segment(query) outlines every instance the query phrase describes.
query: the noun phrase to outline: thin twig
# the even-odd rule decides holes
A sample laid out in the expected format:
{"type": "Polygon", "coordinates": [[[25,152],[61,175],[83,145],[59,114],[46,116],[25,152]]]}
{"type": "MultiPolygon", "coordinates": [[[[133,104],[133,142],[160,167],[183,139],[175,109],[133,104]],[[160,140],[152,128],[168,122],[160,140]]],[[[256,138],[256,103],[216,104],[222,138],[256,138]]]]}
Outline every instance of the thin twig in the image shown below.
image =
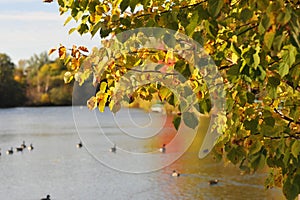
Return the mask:
{"type": "Polygon", "coordinates": [[[300,121],[295,121],[291,118],[287,116],[284,115],[275,108],[274,107],[274,111],[281,116],[281,118],[289,122],[293,122],[297,124],[300,124],[300,121]]]}
{"type": "Polygon", "coordinates": [[[253,26],[248,28],[247,29],[243,31],[236,35],[239,36],[249,31],[250,30],[254,29],[254,28],[258,27],[258,24],[257,24],[253,26]]]}
{"type": "MultiPolygon", "coordinates": [[[[205,0],[194,4],[190,4],[185,6],[179,7],[180,10],[183,9],[194,7],[195,7],[203,3],[207,2],[207,0],[205,0]]],[[[153,14],[151,11],[150,13],[146,13],[136,16],[136,18],[141,18],[147,16],[149,16],[153,14]]],[[[165,10],[161,12],[157,13],[159,14],[162,14],[167,13],[172,11],[172,6],[169,10],[165,10]]]]}

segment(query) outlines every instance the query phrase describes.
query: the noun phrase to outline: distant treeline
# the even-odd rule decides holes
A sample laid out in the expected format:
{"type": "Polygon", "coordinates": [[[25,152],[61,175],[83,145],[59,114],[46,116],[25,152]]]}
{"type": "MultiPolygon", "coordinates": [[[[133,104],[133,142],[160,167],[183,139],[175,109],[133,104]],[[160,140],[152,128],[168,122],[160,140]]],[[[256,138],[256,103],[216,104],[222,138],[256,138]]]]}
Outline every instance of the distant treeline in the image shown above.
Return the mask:
{"type": "Polygon", "coordinates": [[[67,69],[64,65],[60,59],[50,60],[46,52],[39,55],[35,55],[27,60],[20,60],[17,65],[13,63],[8,55],[0,53],[0,107],[31,106],[65,105],[72,105],[72,94],[73,84],[65,84],[63,80],[64,74],[67,69]]]}

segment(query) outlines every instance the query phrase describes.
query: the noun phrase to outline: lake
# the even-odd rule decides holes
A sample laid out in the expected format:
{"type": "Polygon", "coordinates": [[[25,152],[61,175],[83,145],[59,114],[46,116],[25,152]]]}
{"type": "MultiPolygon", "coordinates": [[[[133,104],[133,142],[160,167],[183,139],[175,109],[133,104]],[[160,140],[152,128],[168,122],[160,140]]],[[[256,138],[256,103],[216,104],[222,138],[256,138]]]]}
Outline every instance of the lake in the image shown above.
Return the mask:
{"type": "Polygon", "coordinates": [[[187,144],[174,142],[176,148],[167,148],[166,153],[159,153],[159,147],[164,143],[169,144],[177,135],[168,116],[158,113],[149,113],[136,109],[123,109],[114,116],[107,110],[103,113],[89,111],[84,107],[48,107],[0,109],[0,146],[1,150],[0,163],[1,176],[0,183],[0,199],[21,200],[37,200],[50,194],[52,199],[58,200],[73,199],[77,200],[122,199],[205,199],[272,199],[276,200],[284,199],[280,189],[265,190],[263,184],[267,173],[261,172],[251,175],[240,175],[238,168],[228,164],[215,162],[210,155],[203,159],[198,158],[198,147],[190,148],[183,152],[187,144]],[[20,146],[24,140],[27,146],[32,142],[34,149],[30,151],[26,149],[21,152],[15,152],[11,155],[5,155],[8,149],[20,146]],[[170,175],[174,169],[180,172],[182,176],[174,177],[170,175]],[[218,185],[209,185],[208,180],[219,179],[218,185]],[[116,143],[117,150],[114,154],[108,150],[116,143]],[[76,144],[80,141],[84,142],[82,148],[77,148],[76,144]]]}

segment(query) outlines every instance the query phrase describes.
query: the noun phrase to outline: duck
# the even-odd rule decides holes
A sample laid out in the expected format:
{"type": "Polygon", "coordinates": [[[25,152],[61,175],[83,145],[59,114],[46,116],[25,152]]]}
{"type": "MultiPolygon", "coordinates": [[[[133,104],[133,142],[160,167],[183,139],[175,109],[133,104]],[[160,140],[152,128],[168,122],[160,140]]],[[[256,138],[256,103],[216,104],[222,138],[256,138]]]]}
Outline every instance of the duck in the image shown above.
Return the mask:
{"type": "Polygon", "coordinates": [[[28,147],[29,152],[30,151],[34,149],[33,145],[31,143],[28,147]]]}
{"type": "Polygon", "coordinates": [[[76,144],[77,148],[81,148],[82,146],[82,142],[80,141],[77,145],[76,144]]]}
{"type": "Polygon", "coordinates": [[[110,149],[110,153],[111,152],[115,153],[116,151],[116,144],[114,144],[114,146],[110,149]]]}
{"type": "Polygon", "coordinates": [[[23,151],[23,147],[17,147],[15,148],[17,152],[22,152],[23,151]]]}
{"type": "Polygon", "coordinates": [[[180,175],[181,174],[175,171],[177,170],[173,170],[172,174],[170,175],[173,177],[179,177],[180,175]]]}
{"type": "Polygon", "coordinates": [[[43,198],[40,200],[51,200],[50,197],[49,193],[46,197],[47,198],[43,198]]]}
{"type": "Polygon", "coordinates": [[[158,150],[162,153],[165,153],[166,151],[166,146],[165,148],[166,144],[162,144],[164,145],[158,150]]]}
{"type": "Polygon", "coordinates": [[[23,141],[22,145],[21,143],[21,148],[25,149],[26,148],[25,141],[23,141]]]}
{"type": "Polygon", "coordinates": [[[209,180],[208,184],[209,182],[209,185],[214,185],[218,184],[219,180],[215,179],[216,180],[209,180]]]}
{"type": "Polygon", "coordinates": [[[11,149],[6,151],[6,154],[10,155],[13,154],[13,147],[11,147],[11,149]]]}

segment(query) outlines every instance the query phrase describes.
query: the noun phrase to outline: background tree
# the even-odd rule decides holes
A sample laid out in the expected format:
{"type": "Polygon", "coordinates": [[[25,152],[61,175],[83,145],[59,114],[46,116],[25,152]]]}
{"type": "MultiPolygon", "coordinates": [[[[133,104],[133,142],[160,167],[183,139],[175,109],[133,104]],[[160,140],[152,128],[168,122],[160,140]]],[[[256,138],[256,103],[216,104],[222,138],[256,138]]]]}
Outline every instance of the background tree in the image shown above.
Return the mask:
{"type": "Polygon", "coordinates": [[[0,107],[9,107],[22,105],[25,101],[24,89],[22,85],[18,80],[15,76],[14,78],[15,67],[14,63],[12,63],[10,58],[8,55],[4,54],[0,54],[0,95],[0,107]]]}
{"type": "MultiPolygon", "coordinates": [[[[300,29],[299,16],[299,3],[295,0],[196,0],[188,2],[179,0],[169,1],[160,0],[154,1],[145,0],[139,1],[121,0],[117,1],[83,0],[58,0],[59,7],[61,14],[68,13],[66,23],[73,19],[78,23],[77,27],[71,29],[70,33],[77,31],[81,34],[91,33],[91,35],[100,34],[102,38],[120,33],[124,31],[141,27],[159,27],[171,29],[186,34],[201,44],[213,59],[222,76],[226,92],[226,129],[222,129],[222,134],[214,150],[216,157],[226,159],[237,165],[246,172],[252,172],[267,165],[272,169],[266,181],[266,187],[281,186],[287,199],[294,199],[300,192],[300,111],[299,107],[300,97],[300,74],[299,33],[300,29]]],[[[127,73],[134,68],[134,62],[148,58],[154,60],[149,51],[137,48],[135,54],[118,56],[104,48],[110,45],[108,41],[104,41],[97,54],[106,54],[109,58],[104,67],[105,77],[94,74],[96,82],[100,84],[100,91],[96,96],[91,98],[90,107],[94,109],[96,104],[101,111],[107,100],[110,101],[110,107],[112,111],[117,111],[119,107],[119,102],[111,101],[112,88],[119,80],[118,76],[127,73]],[[110,80],[104,79],[112,76],[110,80]],[[131,67],[124,63],[129,63],[131,67]]],[[[186,75],[187,81],[194,84],[193,90],[202,93],[198,96],[200,107],[200,112],[210,112],[209,99],[207,95],[207,89],[201,83],[201,76],[185,64],[179,56],[175,56],[174,62],[165,63],[172,69],[186,75]]],[[[70,81],[73,77],[81,84],[91,73],[89,67],[83,70],[78,67],[85,58],[86,50],[82,48],[72,47],[70,57],[66,56],[66,47],[60,46],[58,50],[61,58],[70,59],[69,71],[65,75],[65,80],[70,81]]],[[[151,93],[157,93],[175,107],[179,106],[172,95],[162,87],[149,84],[139,89],[135,95],[145,99],[151,100],[151,93]]],[[[172,41],[178,39],[169,35],[162,35],[161,39],[165,46],[172,48],[172,41]]],[[[167,50],[154,53],[158,56],[157,65],[162,60],[167,61],[170,55],[167,50]]],[[[157,71],[163,72],[158,66],[157,71]]],[[[193,124],[186,124],[193,128],[193,124]]],[[[122,42],[128,42],[124,38],[122,42]]]]}
{"type": "Polygon", "coordinates": [[[28,99],[27,105],[71,105],[72,99],[72,86],[64,84],[62,80],[66,69],[63,63],[60,59],[50,60],[47,54],[44,52],[39,55],[35,55],[25,61],[26,81],[27,83],[26,92],[28,99]]]}

